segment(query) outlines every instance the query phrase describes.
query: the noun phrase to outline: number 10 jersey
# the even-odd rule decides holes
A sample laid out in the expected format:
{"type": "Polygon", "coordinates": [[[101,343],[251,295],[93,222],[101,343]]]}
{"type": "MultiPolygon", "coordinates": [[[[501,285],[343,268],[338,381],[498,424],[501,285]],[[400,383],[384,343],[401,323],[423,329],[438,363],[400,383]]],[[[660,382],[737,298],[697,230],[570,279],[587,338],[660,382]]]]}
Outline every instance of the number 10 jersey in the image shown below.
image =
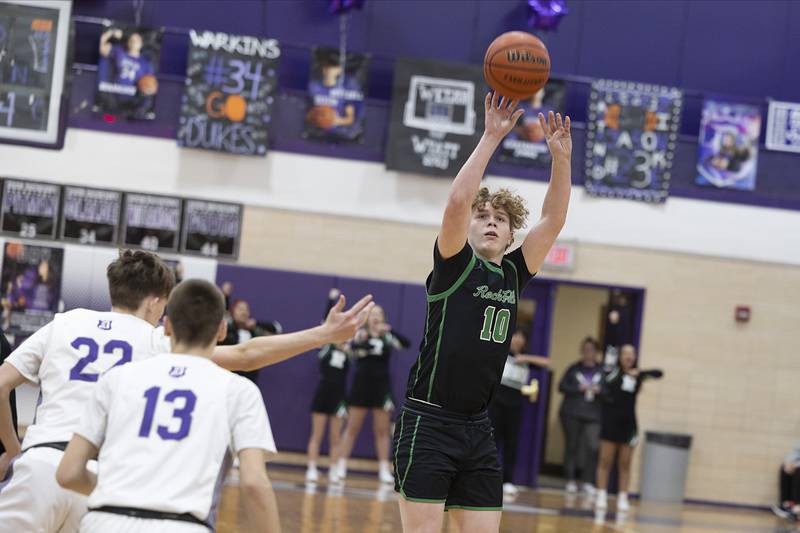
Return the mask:
{"type": "Polygon", "coordinates": [[[26,379],[40,386],[40,399],[33,424],[28,427],[22,449],[44,443],[69,441],[79,422],[100,376],[112,367],[150,358],[156,354],[170,351],[169,338],[164,335],[163,330],[133,315],[113,312],[101,312],[84,309],[77,309],[55,315],[53,320],[25,340],[7,359],[26,379]]]}

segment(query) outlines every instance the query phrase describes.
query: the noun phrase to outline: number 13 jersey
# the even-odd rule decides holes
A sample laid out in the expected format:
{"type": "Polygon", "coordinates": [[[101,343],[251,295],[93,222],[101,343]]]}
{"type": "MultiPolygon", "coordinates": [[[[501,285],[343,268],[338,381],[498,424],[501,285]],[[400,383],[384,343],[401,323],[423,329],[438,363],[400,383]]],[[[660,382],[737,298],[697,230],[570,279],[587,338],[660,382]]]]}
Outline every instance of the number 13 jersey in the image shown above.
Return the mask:
{"type": "Polygon", "coordinates": [[[162,328],[155,328],[148,322],[129,314],[77,309],[55,315],[53,320],[25,340],[7,359],[26,379],[40,386],[40,397],[33,425],[28,426],[22,449],[48,442],[69,442],[100,376],[112,367],[152,357],[156,354],[170,351],[169,338],[165,336],[162,328]]]}
{"type": "Polygon", "coordinates": [[[434,268],[427,280],[427,307],[425,333],[420,349],[420,354],[409,375],[407,396],[459,414],[475,414],[485,410],[500,380],[516,323],[519,294],[532,276],[528,271],[521,249],[517,249],[503,257],[502,266],[491,263],[478,256],[468,244],[456,255],[445,260],[440,256],[437,244],[434,249],[434,268]]]}

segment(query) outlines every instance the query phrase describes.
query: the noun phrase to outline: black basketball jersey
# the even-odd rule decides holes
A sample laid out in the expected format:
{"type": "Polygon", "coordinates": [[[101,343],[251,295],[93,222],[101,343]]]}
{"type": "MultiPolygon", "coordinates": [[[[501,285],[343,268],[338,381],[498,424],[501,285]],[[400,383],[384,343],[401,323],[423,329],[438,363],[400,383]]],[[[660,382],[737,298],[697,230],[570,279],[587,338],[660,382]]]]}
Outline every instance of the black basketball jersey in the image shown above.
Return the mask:
{"type": "Polygon", "coordinates": [[[366,379],[375,378],[388,378],[390,371],[390,357],[394,347],[399,346],[391,332],[385,335],[379,336],[369,336],[364,340],[360,342],[353,341],[351,345],[356,362],[356,376],[366,379]]]}
{"type": "Polygon", "coordinates": [[[346,351],[339,348],[334,344],[328,344],[323,347],[318,354],[320,365],[320,373],[322,380],[340,382],[345,383],[347,372],[349,365],[349,357],[346,351]]]}
{"type": "Polygon", "coordinates": [[[516,324],[518,299],[521,291],[532,276],[528,271],[520,248],[504,256],[501,266],[489,262],[479,257],[467,243],[457,255],[446,260],[440,256],[437,245],[434,252],[434,268],[427,280],[427,306],[425,334],[420,347],[420,355],[410,372],[406,396],[461,414],[474,414],[486,409],[500,380],[516,324]]]}

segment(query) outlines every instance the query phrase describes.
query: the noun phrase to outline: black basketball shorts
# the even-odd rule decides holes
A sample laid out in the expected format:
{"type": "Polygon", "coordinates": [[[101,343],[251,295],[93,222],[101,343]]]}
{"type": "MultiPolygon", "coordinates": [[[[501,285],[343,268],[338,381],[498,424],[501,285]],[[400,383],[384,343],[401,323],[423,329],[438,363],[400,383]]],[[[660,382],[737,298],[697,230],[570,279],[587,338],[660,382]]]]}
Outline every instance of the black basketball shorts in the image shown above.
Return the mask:
{"type": "Polygon", "coordinates": [[[458,509],[498,511],[502,510],[502,475],[490,420],[485,412],[472,417],[443,412],[439,409],[418,404],[410,399],[402,410],[395,424],[394,447],[395,490],[408,501],[426,503],[444,503],[446,509],[458,509]]]}

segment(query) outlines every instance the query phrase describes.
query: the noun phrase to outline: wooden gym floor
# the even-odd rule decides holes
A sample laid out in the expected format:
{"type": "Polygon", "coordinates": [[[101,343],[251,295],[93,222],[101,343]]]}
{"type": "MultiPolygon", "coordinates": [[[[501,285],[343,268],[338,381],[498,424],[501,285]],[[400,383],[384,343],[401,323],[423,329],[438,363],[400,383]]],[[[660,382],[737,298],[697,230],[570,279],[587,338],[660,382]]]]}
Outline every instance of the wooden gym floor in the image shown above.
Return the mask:
{"type": "MultiPolygon", "coordinates": [[[[516,500],[505,502],[501,528],[501,532],[552,533],[722,533],[726,532],[753,533],[777,533],[800,532],[800,528],[776,518],[770,512],[697,505],[671,505],[632,501],[632,509],[625,517],[614,514],[614,499],[610,498],[608,516],[596,516],[586,498],[580,495],[571,497],[558,490],[522,490],[516,500]]],[[[365,461],[351,466],[359,471],[350,474],[343,487],[328,487],[324,468],[320,472],[320,483],[314,487],[304,482],[304,469],[299,463],[301,457],[283,457],[278,460],[296,464],[270,464],[269,471],[275,489],[284,533],[368,533],[401,532],[401,527],[396,495],[391,486],[380,486],[374,473],[374,463],[365,461]]],[[[235,473],[229,479],[224,489],[218,520],[218,533],[232,533],[249,531],[243,524],[235,473]]]]}

